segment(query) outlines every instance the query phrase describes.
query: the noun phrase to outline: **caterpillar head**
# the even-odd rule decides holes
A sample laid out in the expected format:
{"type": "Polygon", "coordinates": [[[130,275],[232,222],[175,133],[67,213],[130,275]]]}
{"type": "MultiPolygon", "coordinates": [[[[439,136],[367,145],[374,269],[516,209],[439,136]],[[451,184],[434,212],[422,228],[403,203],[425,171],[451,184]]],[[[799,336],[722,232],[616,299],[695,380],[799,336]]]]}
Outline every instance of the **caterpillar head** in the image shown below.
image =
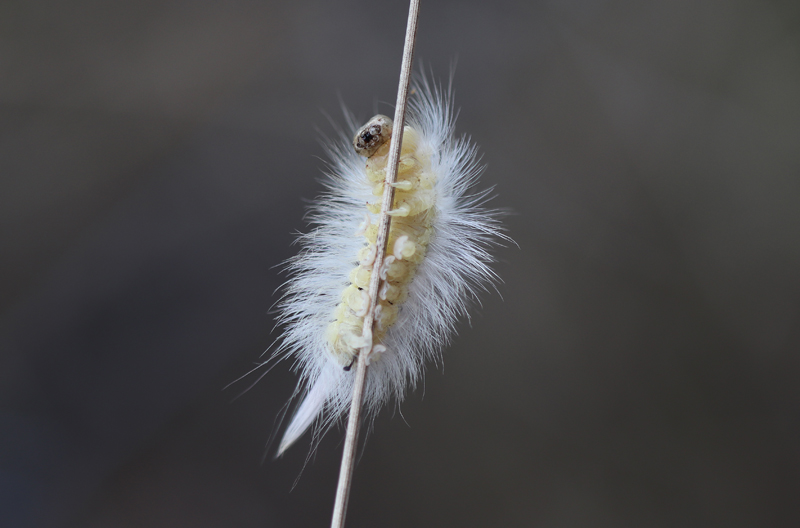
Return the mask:
{"type": "Polygon", "coordinates": [[[353,144],[356,152],[360,155],[368,158],[374,154],[380,146],[390,140],[392,132],[393,122],[389,117],[379,114],[370,119],[367,123],[358,130],[353,140],[353,144]]]}

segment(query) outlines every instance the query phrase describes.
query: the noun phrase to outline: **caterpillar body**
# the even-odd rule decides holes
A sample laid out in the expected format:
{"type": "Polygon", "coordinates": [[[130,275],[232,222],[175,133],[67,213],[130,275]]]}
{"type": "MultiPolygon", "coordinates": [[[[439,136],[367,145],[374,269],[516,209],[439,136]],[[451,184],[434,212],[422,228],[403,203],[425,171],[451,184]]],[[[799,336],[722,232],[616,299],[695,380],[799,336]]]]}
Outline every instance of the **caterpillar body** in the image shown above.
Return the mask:
{"type": "MultiPolygon", "coordinates": [[[[368,359],[372,363],[386,348],[381,343],[388,330],[396,321],[400,307],[408,297],[408,289],[419,263],[423,260],[433,229],[435,197],[435,175],[430,168],[430,153],[420,148],[418,134],[410,125],[403,129],[403,140],[395,187],[394,208],[387,213],[393,217],[387,242],[390,251],[384,259],[380,270],[374,269],[378,228],[368,213],[364,213],[364,220],[354,235],[364,235],[365,245],[358,251],[358,264],[349,274],[350,285],[346,287],[334,314],[335,319],[328,327],[328,343],[335,358],[348,369],[359,349],[372,343],[365,343],[362,333],[369,302],[367,291],[372,273],[378,272],[382,281],[374,317],[373,340],[377,343],[368,359]]],[[[379,115],[374,117],[356,133],[354,144],[356,152],[367,157],[365,174],[375,197],[383,197],[392,126],[392,121],[386,116],[379,115]]],[[[380,213],[381,203],[366,203],[366,211],[375,214],[380,213]]]]}
{"type": "MultiPolygon", "coordinates": [[[[393,395],[399,402],[421,377],[425,360],[437,359],[454,332],[455,323],[478,292],[497,281],[489,248],[504,239],[497,211],[484,208],[488,191],[470,193],[482,169],[477,160],[476,148],[467,137],[454,138],[454,117],[451,93],[419,76],[414,81],[398,168],[386,254],[381,269],[374,269],[378,216],[384,189],[390,137],[395,131],[389,117],[378,115],[358,129],[352,144],[347,135],[328,146],[330,161],[326,193],[313,204],[310,214],[314,230],[300,237],[301,252],[287,263],[290,276],[278,306],[284,335],[274,357],[293,356],[301,379],[294,394],[303,398],[285,432],[278,450],[279,456],[315,422],[314,443],[348,408],[354,377],[351,368],[360,349],[373,344],[364,392],[364,410],[370,419],[393,395]],[[361,335],[369,301],[366,291],[373,272],[380,275],[379,299],[375,308],[372,335],[361,335]]],[[[357,130],[353,119],[349,117],[350,130],[357,130]]]]}

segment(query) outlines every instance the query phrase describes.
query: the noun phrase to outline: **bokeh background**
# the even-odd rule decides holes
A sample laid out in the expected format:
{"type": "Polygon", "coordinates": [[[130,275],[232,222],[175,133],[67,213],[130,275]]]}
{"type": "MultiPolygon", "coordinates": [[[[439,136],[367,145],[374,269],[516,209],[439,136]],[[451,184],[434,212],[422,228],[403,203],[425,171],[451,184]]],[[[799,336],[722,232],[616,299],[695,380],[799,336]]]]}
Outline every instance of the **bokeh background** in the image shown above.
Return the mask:
{"type": "MultiPolygon", "coordinates": [[[[355,473],[348,526],[419,527],[800,527],[800,4],[791,0],[634,0],[422,1],[417,60],[446,80],[454,60],[459,127],[479,144],[488,167],[481,185],[497,187],[495,205],[513,210],[505,224],[519,246],[499,249],[500,294],[486,295],[445,356],[397,412],[388,409],[377,419],[355,473]]],[[[276,461],[265,448],[277,417],[296,381],[285,362],[238,399],[251,378],[222,390],[252,367],[276,338],[270,309],[283,278],[276,266],[295,252],[292,233],[305,230],[304,208],[320,190],[321,134],[331,134],[342,102],[362,118],[391,109],[395,96],[408,3],[363,1],[100,1],[6,0],[0,8],[0,525],[10,527],[303,527],[328,526],[341,448],[342,430],[333,430],[307,465],[307,440],[276,461]]]]}

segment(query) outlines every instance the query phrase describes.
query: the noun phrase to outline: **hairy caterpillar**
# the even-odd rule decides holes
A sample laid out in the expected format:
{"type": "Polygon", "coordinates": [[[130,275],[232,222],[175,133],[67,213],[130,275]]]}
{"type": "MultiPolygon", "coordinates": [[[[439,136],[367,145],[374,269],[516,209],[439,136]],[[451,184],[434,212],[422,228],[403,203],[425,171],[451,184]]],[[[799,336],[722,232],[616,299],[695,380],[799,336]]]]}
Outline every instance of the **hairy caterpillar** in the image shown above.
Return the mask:
{"type": "MultiPolygon", "coordinates": [[[[408,386],[413,387],[422,374],[424,361],[437,358],[453,333],[458,317],[466,314],[468,304],[478,291],[497,281],[488,247],[504,238],[496,211],[484,208],[487,192],[470,193],[482,169],[476,158],[476,147],[466,137],[454,138],[454,116],[451,93],[419,76],[415,81],[402,143],[386,256],[380,270],[374,270],[376,225],[384,183],[390,135],[398,132],[388,117],[377,115],[358,130],[352,143],[347,136],[328,146],[330,161],[326,193],[311,207],[311,221],[315,228],[298,239],[303,250],[286,265],[290,275],[279,305],[279,322],[285,331],[275,357],[293,356],[301,379],[294,394],[304,397],[286,429],[277,454],[281,454],[316,421],[315,442],[348,408],[353,385],[353,373],[350,368],[359,349],[374,342],[364,392],[364,409],[370,418],[393,396],[401,402],[408,386]],[[381,277],[380,300],[374,311],[373,336],[361,336],[366,307],[366,285],[376,271],[381,277]]],[[[351,116],[350,130],[357,129],[351,116]]]]}

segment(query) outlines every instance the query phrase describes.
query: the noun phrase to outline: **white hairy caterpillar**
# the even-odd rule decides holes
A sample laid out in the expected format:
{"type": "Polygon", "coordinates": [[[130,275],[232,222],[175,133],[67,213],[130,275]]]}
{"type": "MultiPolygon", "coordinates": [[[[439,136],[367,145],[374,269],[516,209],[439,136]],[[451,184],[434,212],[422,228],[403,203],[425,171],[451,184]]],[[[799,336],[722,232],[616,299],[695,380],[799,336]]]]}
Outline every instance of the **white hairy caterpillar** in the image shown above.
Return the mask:
{"type": "MultiPolygon", "coordinates": [[[[293,357],[301,379],[294,394],[304,398],[292,417],[278,449],[279,456],[316,421],[315,442],[349,407],[354,377],[350,368],[359,349],[373,343],[364,391],[364,410],[370,418],[393,396],[401,402],[408,386],[413,388],[422,375],[425,361],[438,358],[454,332],[455,323],[478,292],[497,281],[488,247],[504,238],[496,211],[484,208],[488,191],[470,193],[483,169],[478,163],[476,146],[466,137],[455,138],[451,89],[444,90],[421,76],[416,79],[405,126],[392,210],[386,257],[380,270],[371,269],[375,256],[376,217],[380,210],[388,148],[393,125],[389,117],[377,116],[358,130],[352,143],[347,136],[328,146],[330,161],[326,193],[311,207],[310,218],[315,228],[298,239],[303,250],[286,264],[290,274],[279,307],[279,323],[283,328],[282,340],[273,358],[293,357]],[[361,336],[367,301],[366,287],[373,272],[379,273],[382,283],[372,336],[361,336]]],[[[356,127],[351,117],[348,124],[354,132],[356,127]]]]}

